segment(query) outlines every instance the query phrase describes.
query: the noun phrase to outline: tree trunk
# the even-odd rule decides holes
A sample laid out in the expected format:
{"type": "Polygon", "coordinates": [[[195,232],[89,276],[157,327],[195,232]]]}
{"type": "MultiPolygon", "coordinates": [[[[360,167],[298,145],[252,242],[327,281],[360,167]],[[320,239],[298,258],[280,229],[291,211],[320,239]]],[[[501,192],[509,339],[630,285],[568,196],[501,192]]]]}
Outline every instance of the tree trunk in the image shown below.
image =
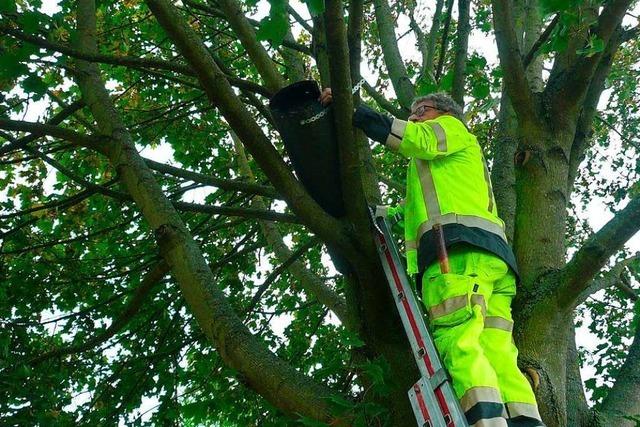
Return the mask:
{"type": "Polygon", "coordinates": [[[533,385],[541,415],[548,427],[563,427],[567,425],[566,412],[566,373],[567,344],[573,328],[572,318],[571,314],[563,314],[554,303],[550,301],[546,304],[538,304],[536,309],[526,320],[522,320],[522,313],[514,313],[515,328],[514,339],[519,350],[519,364],[521,368],[533,381],[533,385]]]}

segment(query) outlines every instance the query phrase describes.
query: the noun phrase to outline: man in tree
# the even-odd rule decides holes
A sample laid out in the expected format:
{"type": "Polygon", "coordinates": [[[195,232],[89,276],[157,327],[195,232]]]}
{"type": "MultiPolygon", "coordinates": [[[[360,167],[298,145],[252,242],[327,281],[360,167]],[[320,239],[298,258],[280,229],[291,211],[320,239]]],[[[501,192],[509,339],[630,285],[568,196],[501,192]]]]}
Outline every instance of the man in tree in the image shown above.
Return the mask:
{"type": "MultiPolygon", "coordinates": [[[[534,394],[529,383],[517,366],[517,350],[512,339],[513,324],[510,306],[516,291],[517,268],[515,258],[505,236],[503,222],[498,216],[487,166],[476,138],[465,126],[462,108],[446,94],[436,93],[414,99],[408,122],[382,115],[364,105],[357,107],[352,122],[370,138],[409,158],[405,208],[405,241],[408,273],[418,275],[436,346],[453,380],[454,387],[470,426],[542,426],[534,394]],[[449,254],[450,272],[441,273],[433,230],[434,224],[442,227],[449,254]]],[[[332,101],[331,88],[323,90],[320,100],[325,105],[332,101]]]]}

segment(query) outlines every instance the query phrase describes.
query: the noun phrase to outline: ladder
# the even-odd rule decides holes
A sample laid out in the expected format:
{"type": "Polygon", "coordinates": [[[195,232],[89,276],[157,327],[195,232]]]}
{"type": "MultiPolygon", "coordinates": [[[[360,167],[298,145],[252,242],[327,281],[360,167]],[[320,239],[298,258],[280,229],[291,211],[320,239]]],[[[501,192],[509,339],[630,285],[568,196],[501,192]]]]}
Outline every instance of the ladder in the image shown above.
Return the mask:
{"type": "Polygon", "coordinates": [[[409,282],[405,269],[401,263],[399,253],[390,232],[391,228],[388,219],[382,216],[376,216],[374,208],[370,208],[375,231],[375,240],[378,251],[385,273],[389,285],[419,369],[421,377],[411,388],[408,392],[409,398],[419,427],[468,427],[467,422],[459,402],[455,394],[447,373],[437,353],[435,346],[426,326],[423,315],[409,282]]]}

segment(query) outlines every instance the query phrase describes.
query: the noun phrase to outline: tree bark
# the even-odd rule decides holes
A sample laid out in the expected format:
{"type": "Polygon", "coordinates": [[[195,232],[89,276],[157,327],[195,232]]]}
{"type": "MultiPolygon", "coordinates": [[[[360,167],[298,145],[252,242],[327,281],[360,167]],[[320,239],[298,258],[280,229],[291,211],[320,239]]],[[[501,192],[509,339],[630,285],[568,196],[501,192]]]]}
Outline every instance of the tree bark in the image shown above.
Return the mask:
{"type": "Polygon", "coordinates": [[[409,109],[415,95],[415,90],[409,78],[397,44],[393,14],[390,8],[387,0],[373,0],[376,19],[378,26],[378,35],[388,73],[397,97],[401,106],[405,108],[409,109]]]}
{"type": "Polygon", "coordinates": [[[632,427],[637,426],[640,421],[640,325],[640,316],[636,311],[636,329],[633,341],[630,347],[626,360],[616,376],[616,380],[613,387],[603,401],[600,410],[601,415],[607,420],[608,425],[614,425],[622,427],[632,427]],[[633,416],[635,420],[628,419],[627,416],[633,416]]]}
{"type": "Polygon", "coordinates": [[[455,55],[453,75],[452,97],[459,105],[464,107],[465,77],[466,62],[468,46],[468,39],[471,28],[469,21],[470,9],[470,0],[458,0],[459,17],[458,18],[458,28],[455,46],[455,55]]]}
{"type": "MultiPolygon", "coordinates": [[[[101,132],[111,138],[112,142],[105,150],[107,157],[119,174],[125,187],[142,211],[151,228],[155,231],[161,254],[170,267],[178,282],[185,298],[207,338],[215,344],[222,358],[245,377],[248,384],[273,404],[287,413],[305,415],[320,420],[330,421],[331,415],[325,399],[334,393],[294,370],[265,348],[263,344],[255,339],[232,310],[221,290],[215,287],[215,280],[198,247],[179,216],[165,196],[137,151],[126,128],[120,119],[101,81],[95,65],[79,60],[77,80],[87,104],[91,110],[101,132]]],[[[96,50],[95,35],[95,7],[92,0],[80,0],[78,10],[78,44],[80,49],[91,52],[96,50]]]]}
{"type": "Polygon", "coordinates": [[[215,104],[273,184],[277,191],[281,192],[290,207],[319,237],[341,249],[346,257],[357,257],[358,255],[341,224],[334,218],[329,215],[312,199],[293,175],[256,122],[237,97],[213,60],[202,42],[192,29],[188,27],[175,8],[165,0],[148,0],[148,4],[161,25],[174,41],[194,69],[211,102],[215,104]]]}
{"type": "Polygon", "coordinates": [[[588,403],[587,403],[580,371],[580,357],[575,340],[575,327],[570,330],[569,335],[567,357],[567,389],[566,393],[567,399],[567,426],[587,427],[590,416],[590,411],[588,403]]]}
{"type": "Polygon", "coordinates": [[[284,86],[284,81],[271,58],[267,52],[257,39],[253,27],[247,20],[243,13],[239,3],[234,0],[218,0],[217,4],[223,11],[225,16],[261,75],[268,89],[274,93],[284,86]]]}
{"type": "MultiPolygon", "coordinates": [[[[289,266],[289,270],[304,291],[311,297],[315,297],[321,303],[331,310],[346,328],[354,330],[354,321],[348,317],[348,313],[345,301],[334,291],[329,288],[321,279],[306,268],[303,262],[296,260],[289,266]]],[[[260,227],[267,242],[280,262],[283,262],[291,257],[291,252],[284,243],[282,236],[275,223],[267,221],[259,221],[260,227]]],[[[235,148],[238,155],[238,164],[241,174],[254,181],[254,177],[249,165],[241,143],[232,132],[232,137],[234,141],[235,148]]],[[[252,205],[261,210],[266,208],[265,204],[262,198],[258,196],[252,200],[252,205]]]]}

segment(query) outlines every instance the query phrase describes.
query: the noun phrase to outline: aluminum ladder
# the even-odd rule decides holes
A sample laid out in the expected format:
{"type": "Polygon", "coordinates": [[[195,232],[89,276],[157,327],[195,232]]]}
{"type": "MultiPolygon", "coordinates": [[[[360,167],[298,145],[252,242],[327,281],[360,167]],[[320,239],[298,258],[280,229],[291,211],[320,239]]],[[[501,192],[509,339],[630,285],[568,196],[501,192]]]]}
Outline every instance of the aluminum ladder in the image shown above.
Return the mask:
{"type": "Polygon", "coordinates": [[[386,217],[375,215],[375,208],[371,208],[372,220],[374,224],[376,246],[393,296],[418,367],[422,377],[414,384],[408,392],[409,398],[419,427],[469,427],[448,375],[439,357],[432,338],[427,329],[422,312],[412,289],[392,236],[389,221],[386,217]]]}

